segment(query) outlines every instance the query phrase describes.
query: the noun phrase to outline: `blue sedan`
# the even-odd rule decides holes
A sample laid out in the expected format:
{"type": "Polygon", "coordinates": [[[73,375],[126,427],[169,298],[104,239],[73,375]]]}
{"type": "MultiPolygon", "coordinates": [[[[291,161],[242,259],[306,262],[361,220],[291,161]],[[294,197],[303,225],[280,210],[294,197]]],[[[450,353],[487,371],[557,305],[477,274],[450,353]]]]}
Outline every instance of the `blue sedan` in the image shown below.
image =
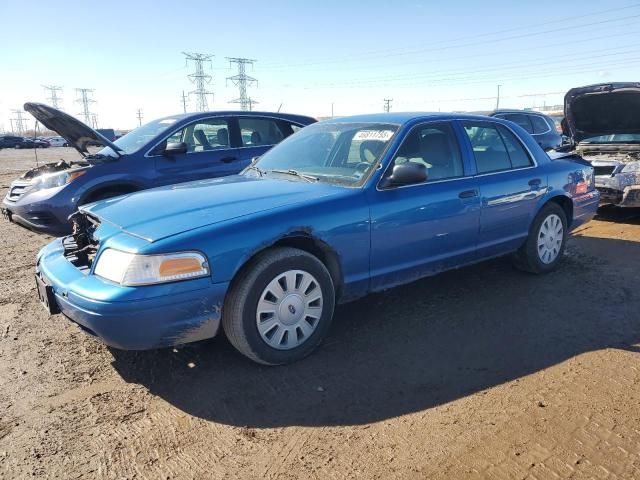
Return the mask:
{"type": "Polygon", "coordinates": [[[239,352],[260,363],[274,365],[298,360],[315,349],[329,330],[335,305],[449,269],[510,253],[517,268],[534,273],[550,272],[560,263],[569,231],[594,217],[599,199],[591,166],[567,160],[551,160],[530,135],[514,123],[481,116],[418,113],[367,115],[327,121],[311,125],[283,141],[238,175],[157,188],[84,206],[74,218],[76,234],[52,242],[38,254],[36,276],[40,298],[51,313],[60,312],[110,346],[122,349],[147,349],[187,343],[216,336],[221,327],[239,352]]]}
{"type": "Polygon", "coordinates": [[[260,112],[205,112],[176,115],[155,120],[112,142],[98,132],[69,115],[46,105],[28,102],[23,107],[49,129],[56,131],[83,156],[82,160],[68,163],[63,161],[34,168],[12,183],[2,205],[2,213],[5,218],[32,230],[57,236],[71,233],[71,224],[67,218],[81,205],[144,189],[193,180],[236,174],[249,165],[253,157],[261,155],[274,145],[306,125],[316,122],[313,118],[291,114],[260,112]],[[92,154],[86,149],[90,145],[106,145],[100,152],[92,154]]]}

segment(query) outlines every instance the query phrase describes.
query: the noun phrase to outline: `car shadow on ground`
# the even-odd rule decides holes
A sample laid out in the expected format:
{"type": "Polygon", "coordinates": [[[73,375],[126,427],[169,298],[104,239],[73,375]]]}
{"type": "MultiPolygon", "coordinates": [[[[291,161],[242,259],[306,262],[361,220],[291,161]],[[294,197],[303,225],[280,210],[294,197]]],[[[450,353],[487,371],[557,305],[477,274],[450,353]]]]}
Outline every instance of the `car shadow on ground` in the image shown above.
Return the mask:
{"type": "Polygon", "coordinates": [[[611,205],[604,205],[599,208],[595,219],[602,221],[616,223],[623,223],[627,224],[640,225],[640,208],[628,208],[618,207],[611,205]]]}
{"type": "Polygon", "coordinates": [[[180,410],[205,419],[231,425],[257,428],[296,425],[317,426],[365,424],[427,409],[528,375],[588,351],[612,347],[638,352],[640,340],[640,297],[635,279],[640,257],[640,243],[577,236],[570,241],[566,260],[558,271],[541,277],[515,271],[506,257],[438,275],[339,307],[329,337],[315,353],[303,361],[284,367],[263,367],[237,354],[222,335],[212,341],[172,350],[129,352],[112,350],[114,367],[126,381],[141,384],[180,410]]]}

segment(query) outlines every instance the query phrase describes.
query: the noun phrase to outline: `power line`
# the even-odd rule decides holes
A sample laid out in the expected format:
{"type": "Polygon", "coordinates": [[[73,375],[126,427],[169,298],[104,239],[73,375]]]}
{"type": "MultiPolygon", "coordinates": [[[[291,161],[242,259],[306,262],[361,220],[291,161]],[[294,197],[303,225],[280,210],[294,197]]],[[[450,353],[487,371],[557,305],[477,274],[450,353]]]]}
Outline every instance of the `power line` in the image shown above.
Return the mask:
{"type": "Polygon", "coordinates": [[[394,100],[385,98],[384,101],[384,111],[388,113],[389,111],[390,113],[391,106],[391,102],[394,100]]]}
{"type": "Polygon", "coordinates": [[[136,114],[138,121],[140,127],[142,125],[143,113],[142,109],[138,108],[140,109],[137,109],[137,116],[136,114]]]}
{"type": "Polygon", "coordinates": [[[567,17],[537,24],[532,26],[521,26],[493,32],[486,32],[481,34],[458,37],[458,40],[468,40],[482,38],[514,32],[521,32],[522,30],[561,23],[561,27],[549,30],[519,34],[514,36],[503,37],[495,39],[482,40],[478,42],[451,45],[451,41],[447,40],[436,42],[429,42],[429,48],[410,49],[402,48],[369,51],[356,55],[348,55],[341,58],[321,61],[294,63],[268,63],[263,66],[267,69],[278,69],[289,68],[293,66],[303,66],[322,65],[338,63],[347,63],[359,60],[372,60],[383,58],[394,57],[400,55],[412,55],[417,53],[470,46],[487,43],[491,43],[532,36],[544,35],[554,32],[564,32],[570,29],[588,27],[637,17],[639,15],[618,17],[577,25],[566,25],[566,22],[594,16],[600,16],[606,13],[616,12],[639,7],[640,3],[576,16],[567,17]]]}
{"type": "Polygon", "coordinates": [[[27,126],[26,125],[27,119],[22,116],[26,113],[23,110],[15,109],[11,111],[15,116],[15,118],[11,118],[10,120],[12,127],[12,131],[17,133],[21,136],[25,134],[27,130],[27,126]]]}
{"type": "Polygon", "coordinates": [[[83,117],[85,124],[90,125],[97,125],[97,119],[95,115],[90,110],[90,104],[95,103],[95,100],[91,99],[90,96],[94,91],[93,89],[83,88],[76,88],[76,93],[80,95],[80,98],[76,99],[76,103],[80,103],[82,106],[82,112],[78,113],[83,117]]]}
{"type": "Polygon", "coordinates": [[[62,101],[62,97],[58,96],[58,92],[62,92],[63,88],[61,86],[51,85],[42,85],[44,89],[48,91],[49,95],[47,98],[53,107],[57,109],[61,109],[60,105],[62,101]]]}
{"type": "Polygon", "coordinates": [[[227,77],[228,82],[230,80],[233,84],[239,88],[239,98],[230,101],[229,103],[239,103],[242,111],[252,110],[252,105],[258,102],[250,98],[247,93],[247,87],[253,84],[257,84],[257,80],[254,78],[246,74],[246,66],[249,65],[253,66],[253,64],[256,60],[246,58],[226,57],[226,58],[230,63],[230,65],[237,65],[238,72],[235,76],[227,77]]]}
{"type": "Polygon", "coordinates": [[[211,59],[213,55],[207,54],[182,52],[187,63],[190,61],[194,62],[195,68],[194,73],[188,75],[191,82],[195,84],[196,89],[188,93],[196,95],[196,110],[201,112],[209,110],[207,96],[211,94],[213,102],[213,92],[211,92],[206,89],[206,85],[210,83],[212,79],[211,75],[205,73],[204,68],[204,63],[208,62],[211,69],[211,59]]]}

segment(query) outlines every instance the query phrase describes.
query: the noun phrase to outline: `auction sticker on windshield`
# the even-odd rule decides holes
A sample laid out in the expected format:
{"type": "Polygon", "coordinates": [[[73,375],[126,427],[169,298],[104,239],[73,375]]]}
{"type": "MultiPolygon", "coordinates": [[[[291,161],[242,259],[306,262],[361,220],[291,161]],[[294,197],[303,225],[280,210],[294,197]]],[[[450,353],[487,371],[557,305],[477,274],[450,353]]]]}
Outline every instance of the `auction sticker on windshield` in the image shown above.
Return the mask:
{"type": "Polygon", "coordinates": [[[388,141],[393,135],[395,131],[389,130],[362,130],[357,132],[353,139],[354,140],[373,140],[388,141]]]}

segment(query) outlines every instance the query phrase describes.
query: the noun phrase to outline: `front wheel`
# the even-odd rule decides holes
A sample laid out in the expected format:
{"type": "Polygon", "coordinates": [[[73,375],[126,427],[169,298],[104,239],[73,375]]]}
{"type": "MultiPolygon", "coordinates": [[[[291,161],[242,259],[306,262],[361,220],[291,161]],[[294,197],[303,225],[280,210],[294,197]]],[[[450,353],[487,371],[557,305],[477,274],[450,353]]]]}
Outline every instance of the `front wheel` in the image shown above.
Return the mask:
{"type": "Polygon", "coordinates": [[[514,254],[514,263],[518,269],[538,274],[550,272],[555,269],[560,262],[565,249],[568,232],[567,219],[564,211],[557,203],[547,203],[540,211],[534,220],[525,244],[514,254]]]}
{"type": "Polygon", "coordinates": [[[322,262],[313,255],[295,248],[283,247],[266,251],[250,262],[233,282],[223,307],[223,328],[230,341],[238,351],[256,362],[268,365],[276,365],[294,362],[310,354],[320,343],[328,331],[332,320],[335,301],[335,291],[331,276],[322,262]]]}

